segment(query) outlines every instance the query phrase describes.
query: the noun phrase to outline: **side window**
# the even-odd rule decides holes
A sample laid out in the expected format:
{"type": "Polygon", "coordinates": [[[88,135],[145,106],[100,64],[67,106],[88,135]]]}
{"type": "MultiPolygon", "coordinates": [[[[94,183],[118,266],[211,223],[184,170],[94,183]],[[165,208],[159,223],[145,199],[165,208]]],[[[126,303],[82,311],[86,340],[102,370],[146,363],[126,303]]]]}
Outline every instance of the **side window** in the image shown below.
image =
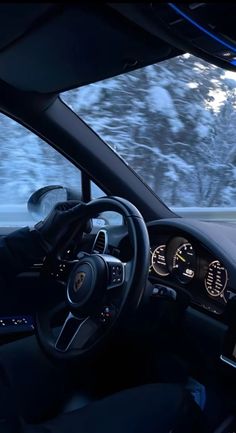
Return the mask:
{"type": "Polygon", "coordinates": [[[0,226],[12,226],[16,227],[26,225],[34,222],[29,214],[27,210],[27,202],[31,194],[40,188],[50,185],[59,185],[81,190],[81,174],[79,169],[53,148],[31,132],[13,120],[0,113],[0,226]]]}
{"type": "Polygon", "coordinates": [[[91,182],[91,198],[94,199],[105,196],[106,194],[93,182],[91,182]]]}

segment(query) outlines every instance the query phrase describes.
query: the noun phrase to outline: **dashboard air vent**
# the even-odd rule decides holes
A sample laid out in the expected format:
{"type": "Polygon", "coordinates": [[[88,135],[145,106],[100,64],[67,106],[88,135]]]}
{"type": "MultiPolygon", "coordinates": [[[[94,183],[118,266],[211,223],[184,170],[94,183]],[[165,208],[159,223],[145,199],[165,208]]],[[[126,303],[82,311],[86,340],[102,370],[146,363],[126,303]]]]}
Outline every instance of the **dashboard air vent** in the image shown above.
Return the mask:
{"type": "Polygon", "coordinates": [[[107,246],[107,232],[104,230],[100,230],[97,234],[92,249],[92,253],[102,254],[106,252],[107,246]]]}

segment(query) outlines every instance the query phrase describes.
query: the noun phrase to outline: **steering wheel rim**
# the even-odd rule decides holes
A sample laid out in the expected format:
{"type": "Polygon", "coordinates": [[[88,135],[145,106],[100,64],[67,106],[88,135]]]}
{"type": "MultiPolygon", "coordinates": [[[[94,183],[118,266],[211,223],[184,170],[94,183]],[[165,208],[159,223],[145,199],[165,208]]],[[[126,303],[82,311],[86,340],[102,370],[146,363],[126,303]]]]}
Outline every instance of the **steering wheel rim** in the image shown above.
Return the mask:
{"type": "Polygon", "coordinates": [[[106,211],[115,211],[120,213],[126,221],[129,237],[133,251],[133,257],[127,264],[112,256],[105,254],[90,254],[86,255],[76,263],[69,276],[66,293],[66,299],[62,306],[67,307],[68,315],[58,335],[55,337],[51,323],[54,311],[45,309],[36,313],[35,321],[36,325],[36,334],[40,344],[45,351],[54,358],[68,360],[81,358],[100,346],[109,335],[111,331],[118,323],[126,310],[131,311],[138,307],[144,291],[148,277],[150,248],[148,232],[142,216],[135,206],[125,199],[118,197],[102,197],[86,204],[81,210],[81,219],[88,219],[106,211]],[[104,303],[105,298],[111,300],[113,295],[115,300],[109,307],[105,305],[101,308],[100,302],[104,303]],[[72,332],[73,339],[69,339],[69,332],[72,332]],[[81,274],[85,275],[81,284],[81,274]],[[114,276],[117,278],[112,277],[114,272],[119,272],[114,276]],[[96,311],[96,302],[98,307],[96,311]],[[111,283],[115,279],[115,283],[111,283]]]}

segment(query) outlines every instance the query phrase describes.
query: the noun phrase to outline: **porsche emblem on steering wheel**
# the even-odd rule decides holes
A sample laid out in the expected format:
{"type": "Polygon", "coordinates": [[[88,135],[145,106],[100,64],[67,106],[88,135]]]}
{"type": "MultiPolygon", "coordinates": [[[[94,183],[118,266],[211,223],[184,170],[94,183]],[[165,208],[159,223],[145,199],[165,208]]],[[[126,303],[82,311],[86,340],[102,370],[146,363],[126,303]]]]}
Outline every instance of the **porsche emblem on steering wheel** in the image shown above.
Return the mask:
{"type": "Polygon", "coordinates": [[[86,275],[85,272],[80,272],[76,274],[74,286],[73,288],[75,293],[80,289],[84,281],[86,275]]]}

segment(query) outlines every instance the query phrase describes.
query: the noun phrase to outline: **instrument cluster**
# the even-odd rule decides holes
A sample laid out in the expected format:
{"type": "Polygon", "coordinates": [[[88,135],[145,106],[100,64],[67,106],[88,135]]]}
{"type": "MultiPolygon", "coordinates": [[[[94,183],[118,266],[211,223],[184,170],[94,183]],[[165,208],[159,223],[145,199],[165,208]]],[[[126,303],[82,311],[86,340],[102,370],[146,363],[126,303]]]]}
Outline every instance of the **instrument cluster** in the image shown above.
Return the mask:
{"type": "Polygon", "coordinates": [[[222,263],[202,247],[187,239],[181,236],[175,236],[170,238],[165,239],[151,247],[150,276],[166,282],[166,284],[172,284],[172,286],[182,287],[186,290],[190,291],[194,303],[200,305],[204,308],[212,311],[216,313],[221,313],[222,308],[232,294],[228,286],[228,273],[223,263],[222,263]]]}

